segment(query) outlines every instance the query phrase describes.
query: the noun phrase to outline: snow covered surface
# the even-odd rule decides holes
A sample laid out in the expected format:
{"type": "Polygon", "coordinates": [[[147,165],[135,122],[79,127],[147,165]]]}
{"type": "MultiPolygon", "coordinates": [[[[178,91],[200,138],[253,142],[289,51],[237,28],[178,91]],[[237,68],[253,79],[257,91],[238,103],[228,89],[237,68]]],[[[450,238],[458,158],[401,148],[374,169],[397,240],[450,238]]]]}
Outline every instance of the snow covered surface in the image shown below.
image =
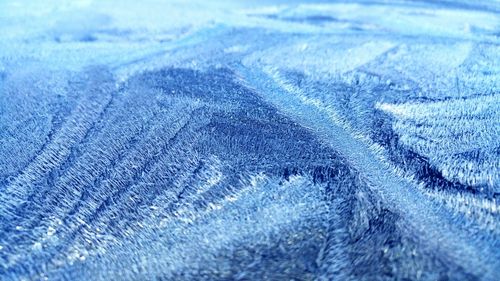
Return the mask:
{"type": "Polygon", "coordinates": [[[499,280],[500,268],[500,3],[496,1],[261,1],[91,1],[0,1],[0,280],[499,280]]]}

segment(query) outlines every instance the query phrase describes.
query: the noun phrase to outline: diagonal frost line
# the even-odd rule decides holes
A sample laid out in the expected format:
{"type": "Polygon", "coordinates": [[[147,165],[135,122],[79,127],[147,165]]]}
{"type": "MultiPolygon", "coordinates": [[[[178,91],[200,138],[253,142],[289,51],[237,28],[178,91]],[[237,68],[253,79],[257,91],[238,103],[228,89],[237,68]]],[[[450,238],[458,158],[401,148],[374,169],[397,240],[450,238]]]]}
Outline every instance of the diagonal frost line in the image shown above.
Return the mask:
{"type": "MultiPolygon", "coordinates": [[[[140,158],[133,162],[138,163],[138,168],[133,170],[127,169],[120,169],[121,172],[110,178],[101,188],[101,192],[105,194],[104,198],[97,197],[92,200],[94,204],[91,209],[80,212],[69,221],[67,231],[69,231],[70,240],[76,239],[77,233],[82,230],[86,223],[95,223],[99,220],[114,212],[118,212],[118,209],[109,208],[112,202],[119,201],[125,196],[130,194],[134,188],[141,184],[142,181],[150,176],[150,172],[158,166],[160,161],[164,158],[166,150],[170,148],[180,132],[188,126],[189,121],[196,109],[187,110],[188,116],[178,117],[179,123],[170,131],[164,131],[165,127],[158,128],[157,134],[151,134],[151,136],[160,134],[164,136],[163,144],[155,148],[151,147],[152,136],[145,139],[146,145],[137,149],[130,157],[137,157],[141,154],[140,158]],[[142,174],[138,173],[142,170],[142,174]]],[[[109,227],[105,224],[110,221],[105,221],[104,226],[109,227]]],[[[124,161],[122,165],[127,165],[124,161]]]]}
{"type": "MultiPolygon", "coordinates": [[[[23,200],[18,204],[15,209],[11,209],[7,215],[12,220],[4,222],[0,231],[11,228],[13,223],[21,218],[25,218],[29,217],[32,221],[38,221],[45,213],[35,213],[39,210],[33,207],[33,202],[49,202],[50,196],[49,192],[60,193],[51,185],[56,184],[52,182],[51,184],[44,183],[41,187],[37,186],[36,190],[32,187],[23,200]]],[[[79,147],[85,146],[88,142],[92,140],[95,135],[99,135],[102,130],[102,126],[104,118],[109,113],[114,101],[114,93],[110,93],[110,99],[100,111],[99,115],[94,121],[92,125],[86,131],[83,137],[78,140],[75,144],[79,147]]],[[[53,168],[31,184],[37,185],[42,179],[54,178],[53,173],[57,171],[58,176],[66,174],[72,169],[75,169],[72,164],[73,160],[80,158],[85,150],[71,148],[69,154],[53,168]]],[[[59,132],[65,129],[64,126],[71,122],[60,122],[58,131],[54,131],[53,135],[49,140],[33,159],[36,159],[59,135],[65,135],[59,132]]],[[[69,120],[74,117],[74,114],[79,106],[83,103],[88,102],[89,98],[81,98],[79,103],[72,112],[68,113],[65,120],[69,120]]],[[[29,167],[30,163],[19,173],[20,176],[29,167]]],[[[48,207],[51,204],[43,204],[48,207]]]]}
{"type": "Polygon", "coordinates": [[[21,175],[22,175],[24,171],[28,169],[30,165],[36,158],[39,155],[49,146],[57,135],[57,132],[61,129],[64,124],[64,120],[66,120],[71,117],[71,112],[72,108],[66,112],[62,109],[62,105],[58,105],[58,107],[53,116],[59,116],[60,120],[57,121],[53,120],[51,122],[51,128],[48,133],[46,140],[41,146],[34,154],[25,165],[21,166],[23,167],[17,171],[9,176],[12,178],[16,178],[21,175]]]}
{"type": "MultiPolygon", "coordinates": [[[[22,233],[27,236],[22,240],[31,248],[30,244],[36,243],[40,243],[50,227],[55,231],[59,231],[59,224],[62,220],[68,228],[66,219],[76,216],[71,213],[71,209],[74,205],[88,203],[89,200],[80,198],[81,194],[88,191],[91,181],[95,186],[99,182],[98,178],[103,172],[107,165],[111,165],[106,161],[116,161],[115,157],[121,160],[120,155],[127,151],[128,143],[140,138],[142,130],[139,123],[137,126],[128,125],[129,129],[134,133],[128,135],[121,129],[123,133],[122,138],[117,138],[112,141],[107,141],[107,151],[100,149],[96,149],[91,151],[87,151],[75,160],[72,166],[65,170],[52,184],[49,191],[42,195],[45,203],[33,212],[27,212],[16,215],[15,220],[23,219],[23,226],[28,225],[29,228],[35,228],[40,229],[36,232],[22,233]],[[100,157],[99,161],[89,161],[89,154],[94,160],[100,157]],[[138,129],[134,132],[132,129],[138,129]],[[52,226],[49,222],[53,222],[52,226]]],[[[106,145],[100,138],[104,133],[98,133],[94,141],[102,146],[106,145]]],[[[6,236],[3,241],[4,244],[13,244],[10,239],[19,239],[19,237],[10,237],[6,236]]],[[[22,251],[21,243],[16,243],[16,247],[17,251],[22,251]]],[[[116,115],[121,119],[125,116],[116,115]]],[[[92,192],[98,192],[94,189],[92,192]]],[[[147,122],[144,127],[148,126],[147,122]]]]}
{"type": "MultiPolygon", "coordinates": [[[[118,173],[111,177],[94,193],[104,195],[104,197],[93,194],[91,199],[87,199],[87,207],[71,216],[67,215],[70,205],[76,202],[77,197],[71,197],[67,204],[57,206],[53,206],[52,211],[58,216],[66,219],[64,227],[55,225],[52,226],[54,230],[60,233],[64,233],[64,240],[72,242],[65,245],[59,245],[57,250],[51,250],[50,256],[52,257],[59,252],[64,252],[68,248],[74,244],[74,240],[82,238],[76,235],[83,230],[87,223],[94,223],[100,218],[110,214],[110,212],[118,212],[118,209],[109,209],[110,202],[127,194],[131,188],[136,186],[143,180],[144,174],[140,175],[140,173],[143,169],[148,171],[157,164],[158,156],[161,159],[164,154],[160,151],[165,151],[177,136],[187,125],[195,109],[187,109],[186,116],[176,116],[176,126],[170,126],[166,123],[145,136],[144,143],[131,153],[125,157],[126,162],[119,162],[122,169],[118,169],[118,173]],[[155,148],[154,140],[157,135],[164,135],[164,144],[155,148]],[[126,167],[130,162],[137,163],[138,167],[131,169],[126,167]],[[136,157],[136,161],[130,160],[136,157]]],[[[29,239],[33,239],[41,244],[43,237],[36,236],[29,239]]],[[[25,259],[33,258],[29,253],[25,259]]],[[[105,221],[102,225],[108,227],[105,221]]]]}
{"type": "MultiPolygon", "coordinates": [[[[165,133],[165,137],[164,144],[159,147],[159,152],[154,153],[154,155],[148,155],[148,152],[138,150],[137,152],[142,153],[145,157],[139,162],[140,168],[132,174],[126,175],[119,173],[114,177],[110,178],[109,183],[106,183],[102,188],[110,193],[101,198],[94,199],[95,207],[85,212],[81,212],[75,216],[69,224],[72,228],[67,229],[72,231],[72,236],[76,236],[76,232],[82,229],[85,225],[78,222],[95,223],[102,219],[108,220],[103,223],[107,228],[109,222],[113,216],[106,216],[114,212],[118,213],[121,207],[127,208],[131,206],[114,205],[114,209],[110,207],[112,202],[123,202],[123,198],[128,197],[135,191],[133,190],[142,184],[146,184],[145,180],[151,177],[151,171],[161,164],[165,157],[165,151],[172,148],[171,146],[174,140],[181,130],[185,129],[189,122],[190,117],[185,117],[173,131],[165,133]],[[114,189],[110,189],[109,185],[113,185],[114,189]],[[139,176],[139,171],[144,171],[139,176]]],[[[129,173],[125,169],[124,173],[129,173]]],[[[153,149],[150,153],[154,151],[153,149]]]]}
{"type": "Polygon", "coordinates": [[[459,222],[452,223],[452,214],[427,198],[419,192],[416,184],[407,179],[398,176],[390,167],[379,161],[376,153],[360,140],[351,135],[343,128],[335,123],[331,117],[313,104],[309,104],[298,95],[285,91],[273,77],[273,73],[250,69],[242,65],[237,65],[235,71],[241,78],[241,83],[245,83],[251,88],[257,89],[257,93],[266,101],[270,103],[293,120],[311,130],[346,159],[348,165],[357,170],[370,189],[379,195],[386,204],[388,208],[400,214],[408,227],[403,229],[407,234],[418,238],[430,250],[440,252],[452,262],[471,270],[474,275],[481,276],[486,280],[495,280],[500,263],[494,261],[500,260],[500,253],[497,249],[498,244],[475,240],[471,233],[474,229],[468,229],[459,222]],[[496,259],[491,259],[491,253],[496,254],[496,259]]]}
{"type": "Polygon", "coordinates": [[[32,192],[33,184],[38,180],[44,177],[53,169],[62,163],[70,153],[73,146],[77,144],[81,141],[99,118],[101,113],[111,101],[111,92],[108,92],[103,89],[92,89],[96,91],[91,94],[85,93],[79,104],[72,113],[70,118],[65,122],[60,131],[56,133],[53,142],[47,145],[45,150],[34,159],[28,166],[25,171],[16,178],[0,193],[0,212],[1,216],[6,216],[19,205],[23,203],[25,198],[32,192]]]}

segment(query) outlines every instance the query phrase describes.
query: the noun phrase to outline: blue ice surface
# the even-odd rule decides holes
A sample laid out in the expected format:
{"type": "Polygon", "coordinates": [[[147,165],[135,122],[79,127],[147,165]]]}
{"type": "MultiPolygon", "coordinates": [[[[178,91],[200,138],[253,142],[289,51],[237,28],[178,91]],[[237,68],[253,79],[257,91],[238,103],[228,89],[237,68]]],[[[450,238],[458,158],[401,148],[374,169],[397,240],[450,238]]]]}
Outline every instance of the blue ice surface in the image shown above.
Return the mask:
{"type": "Polygon", "coordinates": [[[16,1],[0,1],[0,280],[500,280],[500,3],[496,1],[305,1],[257,0],[242,2],[225,0],[203,1],[16,1]]]}

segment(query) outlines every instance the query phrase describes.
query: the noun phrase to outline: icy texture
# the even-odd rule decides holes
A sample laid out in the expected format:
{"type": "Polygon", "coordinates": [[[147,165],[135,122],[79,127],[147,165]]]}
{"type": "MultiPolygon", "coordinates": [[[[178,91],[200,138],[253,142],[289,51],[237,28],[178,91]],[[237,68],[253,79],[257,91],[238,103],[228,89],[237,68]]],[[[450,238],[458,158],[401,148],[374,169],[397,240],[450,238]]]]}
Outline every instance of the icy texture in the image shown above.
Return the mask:
{"type": "Polygon", "coordinates": [[[498,280],[500,271],[500,4],[495,1],[407,1],[358,1],[354,2],[264,1],[89,1],[0,1],[0,280],[498,280]]]}

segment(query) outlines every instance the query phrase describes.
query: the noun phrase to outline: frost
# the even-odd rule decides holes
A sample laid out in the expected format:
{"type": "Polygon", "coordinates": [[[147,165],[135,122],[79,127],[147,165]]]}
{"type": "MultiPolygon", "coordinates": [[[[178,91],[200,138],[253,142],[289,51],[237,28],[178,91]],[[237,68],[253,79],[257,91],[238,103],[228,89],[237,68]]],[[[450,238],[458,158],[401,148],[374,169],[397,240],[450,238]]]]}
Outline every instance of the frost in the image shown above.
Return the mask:
{"type": "Polygon", "coordinates": [[[0,248],[0,280],[444,280],[496,280],[500,273],[500,156],[500,63],[498,3],[487,1],[426,1],[310,3],[306,1],[132,1],[66,1],[22,2],[0,1],[0,248]]]}

